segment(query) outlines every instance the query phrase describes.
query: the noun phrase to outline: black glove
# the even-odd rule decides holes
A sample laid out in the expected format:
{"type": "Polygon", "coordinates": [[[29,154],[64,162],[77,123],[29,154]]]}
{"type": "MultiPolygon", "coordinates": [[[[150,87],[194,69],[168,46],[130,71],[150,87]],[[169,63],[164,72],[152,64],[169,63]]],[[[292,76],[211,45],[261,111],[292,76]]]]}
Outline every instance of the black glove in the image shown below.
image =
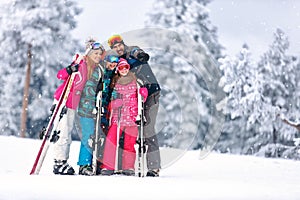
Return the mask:
{"type": "Polygon", "coordinates": [[[104,84],[102,80],[102,78],[101,78],[98,83],[97,86],[96,91],[96,95],[101,91],[103,90],[104,84]]]}
{"type": "Polygon", "coordinates": [[[137,54],[137,59],[142,62],[147,62],[148,61],[150,57],[149,54],[148,54],[144,52],[141,52],[137,54]]]}
{"type": "Polygon", "coordinates": [[[79,64],[77,64],[73,65],[75,64],[71,65],[73,64],[70,65],[67,67],[66,68],[68,74],[70,75],[74,72],[77,72],[79,67],[79,64]]]}

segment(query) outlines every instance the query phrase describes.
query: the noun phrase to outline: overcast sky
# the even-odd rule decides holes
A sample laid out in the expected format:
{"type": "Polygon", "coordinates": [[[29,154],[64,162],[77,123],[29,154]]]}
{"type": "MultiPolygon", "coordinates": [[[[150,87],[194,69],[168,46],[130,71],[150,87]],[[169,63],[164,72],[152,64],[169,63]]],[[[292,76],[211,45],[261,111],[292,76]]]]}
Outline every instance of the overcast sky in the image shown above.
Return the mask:
{"type": "MultiPolygon", "coordinates": [[[[250,47],[253,57],[258,58],[264,52],[265,52],[272,41],[273,34],[277,27],[282,28],[289,37],[291,43],[290,52],[296,55],[300,53],[300,1],[296,0],[213,0],[208,6],[211,11],[210,18],[212,22],[218,29],[218,35],[220,43],[226,47],[226,53],[233,55],[237,54],[245,41],[250,47]]],[[[89,36],[93,36],[102,41],[106,41],[111,34],[118,33],[122,33],[144,27],[145,13],[150,10],[154,0],[145,0],[147,1],[133,0],[120,1],[112,0],[84,0],[79,3],[84,9],[83,13],[78,18],[78,27],[74,32],[74,36],[84,41],[89,36]]]]}
{"type": "Polygon", "coordinates": [[[114,34],[123,33],[125,32],[143,28],[145,19],[146,13],[151,8],[153,0],[139,1],[141,0],[126,0],[122,1],[112,0],[82,0],[78,1],[80,6],[84,9],[82,13],[78,18],[78,26],[73,35],[78,38],[84,41],[87,37],[91,36],[95,37],[100,41],[107,41],[108,37],[114,34]]]}
{"type": "Polygon", "coordinates": [[[214,0],[209,6],[211,11],[210,18],[213,24],[218,27],[218,31],[219,41],[226,47],[229,54],[235,55],[240,49],[244,42],[248,44],[253,55],[257,57],[267,50],[269,45],[273,42],[273,34],[277,27],[282,29],[288,36],[290,41],[290,53],[292,53],[299,56],[300,52],[300,0],[237,0],[233,1],[229,0],[214,0]]]}

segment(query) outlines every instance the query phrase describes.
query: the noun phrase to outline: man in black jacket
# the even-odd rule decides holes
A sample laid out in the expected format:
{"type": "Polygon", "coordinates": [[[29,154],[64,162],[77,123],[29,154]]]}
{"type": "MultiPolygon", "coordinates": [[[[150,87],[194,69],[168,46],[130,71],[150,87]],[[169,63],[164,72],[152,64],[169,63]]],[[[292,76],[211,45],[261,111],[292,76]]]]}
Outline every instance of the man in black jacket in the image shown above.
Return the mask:
{"type": "Polygon", "coordinates": [[[130,71],[134,73],[138,79],[143,82],[143,87],[146,87],[148,91],[148,96],[146,101],[144,104],[144,112],[146,120],[144,127],[144,133],[146,144],[148,145],[147,156],[146,155],[148,171],[146,176],[159,176],[159,171],[161,167],[161,162],[160,155],[159,146],[155,129],[156,118],[157,116],[159,105],[160,87],[157,80],[148,63],[149,55],[140,48],[136,46],[127,46],[120,35],[114,35],[109,38],[108,43],[111,49],[115,50],[120,57],[126,59],[130,65],[130,71]]]}

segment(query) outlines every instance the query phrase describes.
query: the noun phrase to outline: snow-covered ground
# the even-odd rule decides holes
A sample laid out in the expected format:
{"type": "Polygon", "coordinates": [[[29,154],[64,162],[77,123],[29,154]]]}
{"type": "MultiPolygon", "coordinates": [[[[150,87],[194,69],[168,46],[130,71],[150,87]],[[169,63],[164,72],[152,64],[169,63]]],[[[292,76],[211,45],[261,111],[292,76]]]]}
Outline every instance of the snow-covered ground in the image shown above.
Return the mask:
{"type": "MultiPolygon", "coordinates": [[[[243,199],[272,200],[276,199],[281,200],[285,199],[290,200],[300,199],[300,162],[291,160],[269,159],[247,156],[226,155],[222,154],[212,153],[204,159],[199,159],[199,151],[190,151],[186,153],[180,159],[164,168],[161,172],[161,176],[157,178],[148,177],[144,178],[134,177],[127,177],[119,175],[106,177],[100,176],[86,177],[88,176],[58,176],[52,174],[52,148],[50,148],[42,169],[39,175],[29,175],[29,173],[41,142],[38,140],[24,139],[13,137],[0,136],[0,155],[1,159],[0,172],[0,200],[14,199],[43,200],[49,199],[53,200],[66,199],[140,199],[181,199],[222,199],[238,200],[243,199]]],[[[79,171],[76,165],[79,146],[79,142],[73,142],[71,148],[71,153],[69,162],[79,171]]],[[[162,157],[163,161],[167,160],[168,155],[167,150],[162,150],[162,157]]]]}

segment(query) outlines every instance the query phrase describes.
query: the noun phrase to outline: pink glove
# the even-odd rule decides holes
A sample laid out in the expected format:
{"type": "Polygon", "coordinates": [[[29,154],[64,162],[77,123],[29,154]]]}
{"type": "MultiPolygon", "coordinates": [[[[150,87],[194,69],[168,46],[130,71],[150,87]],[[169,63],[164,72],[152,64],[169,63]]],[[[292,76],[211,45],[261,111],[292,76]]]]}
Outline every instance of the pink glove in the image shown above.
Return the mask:
{"type": "Polygon", "coordinates": [[[122,106],[123,104],[123,103],[122,99],[116,99],[112,101],[111,100],[111,105],[112,109],[118,108],[122,106]]]}
{"type": "Polygon", "coordinates": [[[148,96],[148,92],[147,88],[143,87],[142,86],[139,90],[139,92],[144,99],[144,102],[146,102],[148,96]]]}

